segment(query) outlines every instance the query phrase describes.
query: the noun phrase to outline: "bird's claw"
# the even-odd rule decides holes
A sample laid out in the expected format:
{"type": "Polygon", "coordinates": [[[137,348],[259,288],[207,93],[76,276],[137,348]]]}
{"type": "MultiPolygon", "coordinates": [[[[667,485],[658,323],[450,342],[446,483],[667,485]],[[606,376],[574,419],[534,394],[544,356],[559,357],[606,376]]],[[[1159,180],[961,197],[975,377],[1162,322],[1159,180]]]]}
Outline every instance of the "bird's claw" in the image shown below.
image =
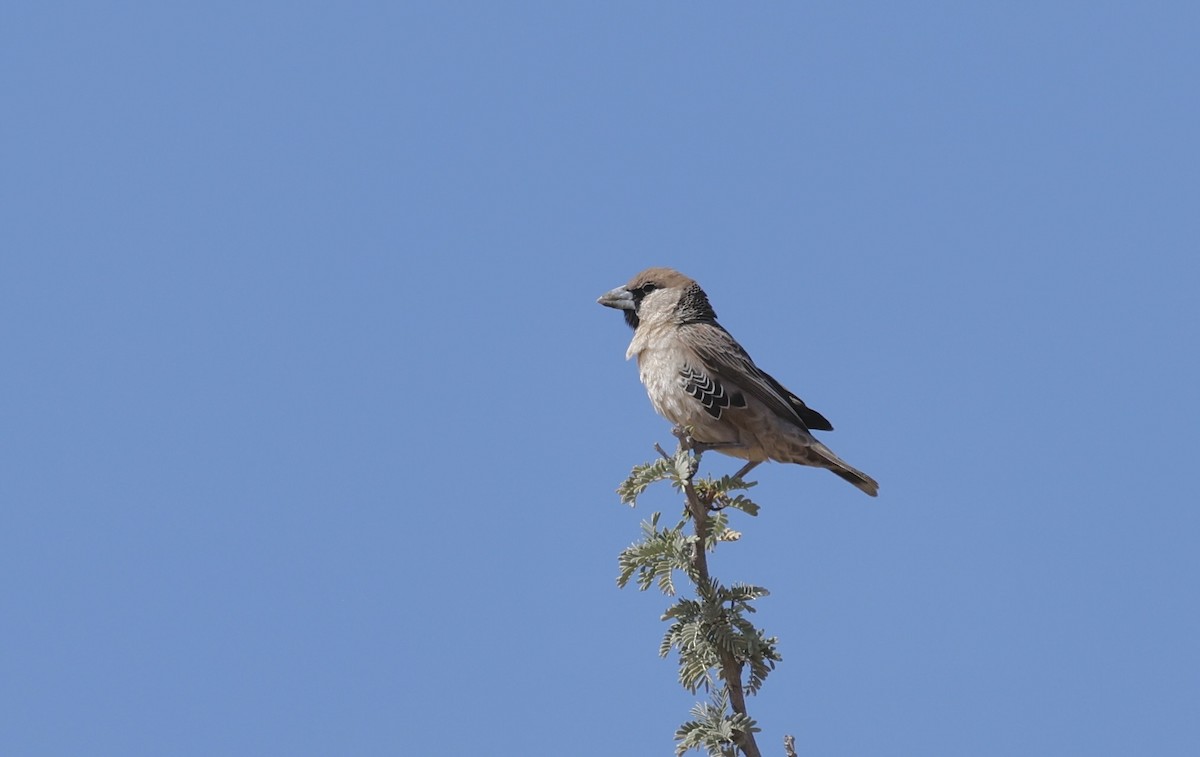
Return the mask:
{"type": "Polygon", "coordinates": [[[694,449],[697,443],[691,435],[690,428],[679,425],[675,425],[672,430],[672,434],[676,437],[682,447],[686,449],[694,449]]]}

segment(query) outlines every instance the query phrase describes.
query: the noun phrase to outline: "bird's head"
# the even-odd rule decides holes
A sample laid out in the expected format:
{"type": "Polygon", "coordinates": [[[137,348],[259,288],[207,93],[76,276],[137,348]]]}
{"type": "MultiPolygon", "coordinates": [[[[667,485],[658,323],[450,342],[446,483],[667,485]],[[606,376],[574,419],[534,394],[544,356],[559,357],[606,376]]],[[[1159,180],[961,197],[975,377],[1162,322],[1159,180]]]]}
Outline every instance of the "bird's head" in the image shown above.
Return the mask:
{"type": "Polygon", "coordinates": [[[704,292],[694,280],[670,268],[657,267],[647,269],[638,274],[627,284],[611,290],[598,299],[599,304],[624,311],[625,320],[630,327],[636,330],[642,322],[652,323],[671,322],[682,323],[700,320],[715,320],[716,316],[704,292]]]}

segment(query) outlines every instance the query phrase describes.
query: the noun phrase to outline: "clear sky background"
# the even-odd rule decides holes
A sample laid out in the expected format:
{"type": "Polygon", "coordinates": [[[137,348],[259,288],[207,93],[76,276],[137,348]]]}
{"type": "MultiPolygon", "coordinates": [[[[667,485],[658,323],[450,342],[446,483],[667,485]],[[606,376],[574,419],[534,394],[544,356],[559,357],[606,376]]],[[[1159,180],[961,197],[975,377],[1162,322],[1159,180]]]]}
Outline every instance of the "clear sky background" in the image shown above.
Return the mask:
{"type": "MultiPolygon", "coordinates": [[[[1200,5],[1184,2],[703,4],[689,3],[7,3],[0,12],[0,593],[0,753],[7,755],[666,755],[695,698],[678,688],[674,662],[657,658],[665,598],[615,588],[616,556],[652,512],[678,508],[667,487],[630,511],[612,490],[668,433],[623,356],[631,332],[594,298],[649,265],[673,265],[702,282],[723,322],[761,364],[835,423],[829,446],[882,483],[875,501],[824,471],[775,464],[756,471],[761,517],[736,521],[745,538],[712,558],[718,577],[770,587],[756,621],[779,637],[784,661],[751,706],[770,754],[790,732],[804,755],[1192,755],[1200,742],[1200,504],[1196,495],[1200,305],[1200,5]]],[[[729,474],[738,461],[709,455],[704,469],[729,474]]]]}

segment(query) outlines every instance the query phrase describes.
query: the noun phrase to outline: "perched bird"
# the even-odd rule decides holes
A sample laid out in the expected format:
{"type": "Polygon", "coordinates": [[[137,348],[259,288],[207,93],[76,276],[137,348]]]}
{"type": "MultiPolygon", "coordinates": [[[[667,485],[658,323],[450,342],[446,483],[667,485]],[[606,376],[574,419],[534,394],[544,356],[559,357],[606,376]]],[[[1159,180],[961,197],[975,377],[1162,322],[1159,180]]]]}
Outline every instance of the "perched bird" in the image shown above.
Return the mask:
{"type": "Polygon", "coordinates": [[[625,358],[637,357],[641,380],[656,411],[679,427],[690,427],[692,439],[703,447],[750,461],[737,475],[742,475],[766,459],[828,469],[871,496],[877,496],[878,484],[872,478],[844,462],[812,435],[811,430],[832,431],[831,423],[759,367],[718,321],[705,293],[695,281],[670,268],[650,268],[636,275],[628,284],[609,291],[598,299],[599,304],[621,310],[634,335],[625,358]]]}

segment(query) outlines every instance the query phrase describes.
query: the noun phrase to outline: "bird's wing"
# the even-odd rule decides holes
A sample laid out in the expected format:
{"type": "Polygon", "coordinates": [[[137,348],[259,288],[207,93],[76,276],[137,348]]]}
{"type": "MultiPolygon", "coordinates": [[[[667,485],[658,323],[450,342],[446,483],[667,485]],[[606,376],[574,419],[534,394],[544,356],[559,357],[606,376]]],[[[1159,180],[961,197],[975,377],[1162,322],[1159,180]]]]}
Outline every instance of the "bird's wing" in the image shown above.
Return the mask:
{"type": "Polygon", "coordinates": [[[680,372],[685,391],[704,406],[706,412],[714,418],[719,419],[725,409],[731,406],[741,408],[746,406],[745,399],[740,391],[728,392],[723,384],[702,370],[685,362],[680,372]]]}
{"type": "Polygon", "coordinates": [[[779,382],[756,366],[748,354],[724,328],[714,323],[691,323],[682,326],[685,341],[702,363],[717,379],[737,386],[752,395],[781,417],[797,423],[808,429],[832,431],[832,424],[818,412],[810,408],[798,397],[782,386],[779,382]]]}

